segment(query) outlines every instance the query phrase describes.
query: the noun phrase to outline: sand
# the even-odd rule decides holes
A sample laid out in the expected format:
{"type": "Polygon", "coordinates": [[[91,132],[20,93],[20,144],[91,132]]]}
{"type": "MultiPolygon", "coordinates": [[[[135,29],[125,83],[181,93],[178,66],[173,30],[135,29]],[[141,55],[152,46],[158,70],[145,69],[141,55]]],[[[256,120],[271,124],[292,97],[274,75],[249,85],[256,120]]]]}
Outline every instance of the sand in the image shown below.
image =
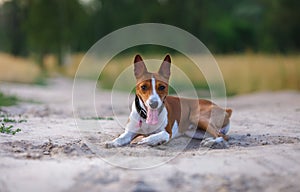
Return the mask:
{"type": "Polygon", "coordinates": [[[75,106],[75,119],[73,114],[72,95],[73,80],[68,79],[57,78],[49,80],[49,86],[41,86],[6,83],[0,83],[0,90],[7,94],[18,95],[23,101],[16,106],[0,108],[0,114],[9,114],[10,119],[26,119],[21,123],[12,123],[15,129],[20,127],[21,131],[13,135],[0,133],[0,191],[97,191],[249,191],[300,191],[300,93],[295,91],[268,92],[232,97],[228,99],[228,107],[233,108],[233,115],[231,121],[230,139],[226,148],[218,149],[210,149],[200,146],[200,141],[182,137],[173,140],[167,144],[154,147],[132,145],[116,149],[106,149],[103,143],[114,138],[123,131],[122,124],[128,118],[130,97],[124,93],[116,93],[116,97],[125,98],[126,103],[121,99],[116,102],[114,110],[119,116],[115,118],[110,103],[110,92],[98,89],[95,93],[95,104],[98,114],[95,115],[95,109],[90,107],[87,94],[86,87],[91,86],[92,82],[81,80],[77,82],[80,89],[81,100],[77,99],[75,106]]]}

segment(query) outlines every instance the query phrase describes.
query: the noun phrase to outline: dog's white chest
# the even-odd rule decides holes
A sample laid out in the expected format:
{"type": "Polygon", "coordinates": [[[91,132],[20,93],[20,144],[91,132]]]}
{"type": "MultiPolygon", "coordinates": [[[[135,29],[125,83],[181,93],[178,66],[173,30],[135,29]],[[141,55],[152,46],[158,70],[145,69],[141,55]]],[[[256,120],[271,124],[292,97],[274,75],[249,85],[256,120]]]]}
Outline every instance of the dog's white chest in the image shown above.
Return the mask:
{"type": "Polygon", "coordinates": [[[158,123],[155,125],[151,125],[147,124],[145,119],[141,118],[139,114],[137,112],[134,106],[132,107],[132,111],[129,118],[129,124],[126,128],[128,131],[140,134],[151,134],[159,132],[165,130],[166,127],[168,123],[167,112],[167,111],[164,107],[163,109],[159,115],[158,119],[158,123]]]}

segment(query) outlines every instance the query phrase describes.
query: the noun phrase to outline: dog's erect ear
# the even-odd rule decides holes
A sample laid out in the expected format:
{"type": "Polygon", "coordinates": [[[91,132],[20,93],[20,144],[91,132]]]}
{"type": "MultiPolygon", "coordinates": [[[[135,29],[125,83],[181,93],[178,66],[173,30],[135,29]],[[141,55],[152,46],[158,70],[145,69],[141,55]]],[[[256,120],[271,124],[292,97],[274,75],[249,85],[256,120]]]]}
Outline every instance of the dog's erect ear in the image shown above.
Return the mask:
{"type": "Polygon", "coordinates": [[[170,55],[166,55],[162,64],[161,65],[158,73],[167,79],[169,79],[170,75],[170,73],[171,59],[170,55]]]}
{"type": "Polygon", "coordinates": [[[143,61],[142,57],[140,55],[136,55],[134,59],[134,72],[135,76],[137,79],[143,75],[143,74],[148,72],[145,64],[143,61]]]}

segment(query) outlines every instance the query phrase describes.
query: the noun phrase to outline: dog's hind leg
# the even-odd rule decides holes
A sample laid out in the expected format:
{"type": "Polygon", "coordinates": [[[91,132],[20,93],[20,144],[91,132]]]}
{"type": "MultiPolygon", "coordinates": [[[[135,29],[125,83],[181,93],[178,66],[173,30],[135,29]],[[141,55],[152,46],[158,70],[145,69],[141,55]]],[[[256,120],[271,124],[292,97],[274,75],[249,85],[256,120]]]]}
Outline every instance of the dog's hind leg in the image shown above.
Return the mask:
{"type": "Polygon", "coordinates": [[[200,140],[204,139],[205,135],[205,131],[198,129],[194,129],[192,130],[188,130],[184,132],[184,136],[185,135],[191,138],[196,139],[202,139],[200,140]]]}
{"type": "Polygon", "coordinates": [[[221,148],[226,148],[226,141],[228,140],[228,136],[227,136],[224,134],[219,132],[219,130],[214,124],[209,122],[208,120],[202,119],[201,121],[200,119],[198,126],[202,129],[206,131],[205,135],[202,141],[201,140],[201,145],[205,147],[214,147],[215,144],[219,145],[223,144],[225,145],[221,148]]]}

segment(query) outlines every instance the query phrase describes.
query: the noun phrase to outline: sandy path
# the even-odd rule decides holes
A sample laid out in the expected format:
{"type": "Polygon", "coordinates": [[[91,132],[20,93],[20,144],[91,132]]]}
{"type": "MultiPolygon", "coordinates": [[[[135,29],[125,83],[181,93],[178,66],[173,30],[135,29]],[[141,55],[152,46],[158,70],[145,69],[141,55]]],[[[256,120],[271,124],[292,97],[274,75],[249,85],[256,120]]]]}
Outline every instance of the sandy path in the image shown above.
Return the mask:
{"type": "MultiPolygon", "coordinates": [[[[199,146],[199,141],[182,137],[172,141],[168,144],[157,147],[139,146],[130,146],[117,149],[103,149],[103,142],[111,139],[123,131],[117,121],[109,118],[95,120],[94,111],[87,106],[84,97],[77,105],[80,119],[76,123],[73,117],[72,108],[72,81],[67,79],[52,79],[47,87],[28,85],[1,83],[0,90],[6,93],[17,95],[27,101],[12,107],[4,107],[0,109],[1,114],[8,113],[17,120],[19,115],[28,122],[14,124],[16,129],[21,127],[22,131],[13,136],[5,134],[0,134],[0,191],[168,191],[300,191],[300,93],[291,91],[271,93],[263,93],[236,97],[228,99],[228,105],[234,109],[228,149],[214,149],[208,150],[199,146]],[[110,164],[115,163],[133,168],[142,168],[154,166],[154,168],[137,170],[120,168],[110,164]]],[[[100,110],[103,117],[112,117],[112,112],[109,103],[110,93],[103,91],[96,91],[96,108],[100,110]]],[[[128,114],[128,103],[117,102],[120,118],[126,119],[128,114]]],[[[79,81],[84,96],[84,89],[91,82],[85,81],[79,81]]],[[[117,93],[122,98],[128,95],[117,93]]]]}

